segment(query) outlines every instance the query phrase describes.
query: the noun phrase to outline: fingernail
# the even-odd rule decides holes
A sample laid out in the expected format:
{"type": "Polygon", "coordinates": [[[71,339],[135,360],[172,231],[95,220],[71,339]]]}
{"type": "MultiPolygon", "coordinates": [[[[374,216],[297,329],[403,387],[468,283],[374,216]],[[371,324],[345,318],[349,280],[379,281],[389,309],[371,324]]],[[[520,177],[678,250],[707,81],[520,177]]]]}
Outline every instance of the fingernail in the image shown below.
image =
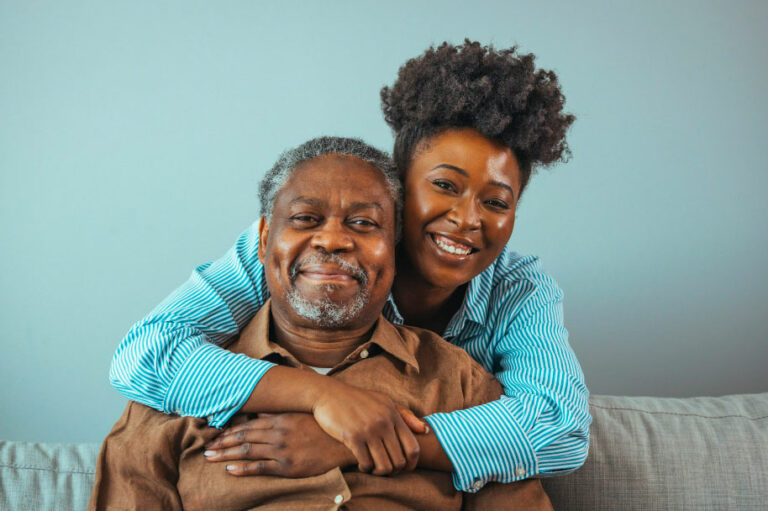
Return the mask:
{"type": "Polygon", "coordinates": [[[427,425],[425,425],[425,433],[423,434],[428,435],[430,432],[430,427],[427,425]]]}
{"type": "Polygon", "coordinates": [[[202,454],[206,457],[215,456],[216,452],[211,450],[207,450],[202,454]]]}
{"type": "Polygon", "coordinates": [[[226,468],[227,471],[234,471],[236,468],[236,466],[232,465],[227,465],[226,468]]]}

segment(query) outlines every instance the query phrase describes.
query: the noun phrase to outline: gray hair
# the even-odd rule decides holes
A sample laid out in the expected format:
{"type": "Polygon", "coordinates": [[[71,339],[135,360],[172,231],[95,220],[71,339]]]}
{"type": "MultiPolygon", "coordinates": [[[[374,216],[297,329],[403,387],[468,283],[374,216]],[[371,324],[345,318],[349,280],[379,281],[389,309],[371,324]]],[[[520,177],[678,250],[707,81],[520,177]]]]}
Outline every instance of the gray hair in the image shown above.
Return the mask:
{"type": "Polygon", "coordinates": [[[401,220],[403,205],[402,187],[393,162],[388,154],[379,150],[356,138],[334,137],[325,136],[312,139],[292,149],[287,150],[281,154],[277,161],[262,179],[259,189],[260,208],[261,214],[269,221],[273,213],[275,198],[285,185],[289,177],[300,163],[323,155],[336,154],[353,156],[370,164],[380,171],[386,180],[395,208],[395,240],[399,241],[401,229],[401,220]]]}

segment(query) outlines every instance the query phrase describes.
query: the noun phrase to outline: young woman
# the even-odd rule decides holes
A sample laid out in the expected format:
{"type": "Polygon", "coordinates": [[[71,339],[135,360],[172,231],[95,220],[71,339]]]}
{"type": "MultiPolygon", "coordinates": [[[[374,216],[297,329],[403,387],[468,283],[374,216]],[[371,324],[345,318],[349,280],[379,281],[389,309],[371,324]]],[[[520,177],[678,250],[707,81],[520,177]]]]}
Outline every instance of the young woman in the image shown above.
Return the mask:
{"type": "Polygon", "coordinates": [[[515,48],[500,50],[467,41],[463,45],[432,48],[403,66],[394,85],[381,90],[384,115],[395,134],[394,157],[405,187],[404,232],[398,249],[397,276],[384,315],[392,321],[431,329],[464,349],[497,377],[506,393],[500,400],[470,409],[425,417],[433,433],[413,436],[409,429],[420,433],[421,423],[383,397],[332,382],[331,378],[233,354],[218,346],[238,333],[268,298],[263,272],[257,258],[258,232],[256,224],[246,230],[223,259],[197,267],[191,278],[127,333],[115,354],[110,375],[112,383],[125,397],[169,413],[207,417],[211,426],[223,427],[235,412],[311,412],[315,420],[295,414],[261,417],[225,432],[206,454],[213,461],[242,460],[227,466],[234,475],[280,473],[280,462],[265,463],[263,450],[248,449],[255,444],[286,444],[263,431],[279,429],[286,438],[302,434],[301,446],[280,454],[294,466],[304,461],[309,476],[327,441],[341,440],[354,454],[362,469],[382,474],[419,464],[453,472],[455,488],[475,492],[489,481],[510,482],[533,476],[557,475],[580,467],[586,459],[590,420],[583,374],[568,343],[562,315],[562,292],[534,257],[518,255],[506,246],[514,226],[516,206],[534,168],[561,160],[569,152],[564,136],[574,117],[563,112],[564,99],[554,72],[534,69],[534,55],[518,55],[515,48]]]}

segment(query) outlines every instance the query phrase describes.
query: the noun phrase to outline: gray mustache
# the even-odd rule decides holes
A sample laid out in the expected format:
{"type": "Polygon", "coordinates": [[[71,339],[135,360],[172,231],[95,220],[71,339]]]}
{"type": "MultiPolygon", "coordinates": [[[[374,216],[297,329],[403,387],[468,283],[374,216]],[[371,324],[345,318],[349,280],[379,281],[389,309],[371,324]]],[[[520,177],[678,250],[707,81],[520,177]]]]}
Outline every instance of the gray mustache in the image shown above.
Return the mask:
{"type": "Polygon", "coordinates": [[[298,274],[304,266],[311,264],[335,264],[348,273],[364,287],[368,282],[368,274],[363,268],[352,264],[346,261],[336,254],[313,254],[295,262],[291,266],[289,270],[289,275],[291,282],[294,282],[298,274]]]}

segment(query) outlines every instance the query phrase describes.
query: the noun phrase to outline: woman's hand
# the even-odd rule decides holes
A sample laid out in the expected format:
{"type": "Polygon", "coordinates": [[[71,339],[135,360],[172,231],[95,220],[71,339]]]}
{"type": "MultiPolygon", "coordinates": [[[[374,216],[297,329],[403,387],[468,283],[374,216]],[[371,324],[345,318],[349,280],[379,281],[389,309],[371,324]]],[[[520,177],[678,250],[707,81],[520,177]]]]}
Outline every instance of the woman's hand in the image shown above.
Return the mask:
{"type": "MultiPolygon", "coordinates": [[[[284,413],[280,414],[260,414],[258,418],[226,429],[213,441],[206,445],[205,458],[211,462],[233,461],[227,465],[228,473],[235,475],[274,475],[288,477],[307,477],[323,473],[336,466],[346,467],[354,464],[358,461],[351,450],[322,430],[311,414],[303,413],[284,413]]],[[[416,433],[427,433],[429,428],[409,410],[398,406],[398,412],[405,423],[416,433]]],[[[418,448],[414,459],[405,465],[404,470],[412,470],[418,461],[418,448]]],[[[389,472],[375,471],[376,475],[388,475],[395,472],[395,466],[389,472]]]]}
{"type": "Polygon", "coordinates": [[[316,400],[312,411],[317,422],[324,431],[345,445],[355,457],[361,472],[371,472],[375,475],[386,475],[403,470],[411,470],[416,467],[419,457],[420,447],[410,427],[423,434],[428,430],[425,424],[415,417],[409,410],[396,407],[390,397],[380,393],[361,389],[332,380],[333,384],[316,400]],[[407,417],[408,423],[403,419],[403,415],[407,417]]]}
{"type": "Polygon", "coordinates": [[[389,474],[396,470],[411,469],[416,466],[419,456],[419,446],[412,431],[425,434],[428,426],[407,410],[400,411],[389,397],[377,392],[360,389],[330,377],[308,370],[277,366],[266,372],[241,410],[248,413],[311,412],[319,425],[328,435],[345,445],[355,456],[360,471],[381,475],[389,474]]]}
{"type": "Polygon", "coordinates": [[[284,413],[282,414],[260,414],[258,418],[227,429],[206,446],[205,456],[208,461],[217,462],[228,461],[226,468],[229,473],[236,476],[259,475],[270,475],[288,477],[308,477],[324,473],[335,467],[344,467],[355,464],[356,460],[349,449],[323,431],[309,413],[284,413]]]}

